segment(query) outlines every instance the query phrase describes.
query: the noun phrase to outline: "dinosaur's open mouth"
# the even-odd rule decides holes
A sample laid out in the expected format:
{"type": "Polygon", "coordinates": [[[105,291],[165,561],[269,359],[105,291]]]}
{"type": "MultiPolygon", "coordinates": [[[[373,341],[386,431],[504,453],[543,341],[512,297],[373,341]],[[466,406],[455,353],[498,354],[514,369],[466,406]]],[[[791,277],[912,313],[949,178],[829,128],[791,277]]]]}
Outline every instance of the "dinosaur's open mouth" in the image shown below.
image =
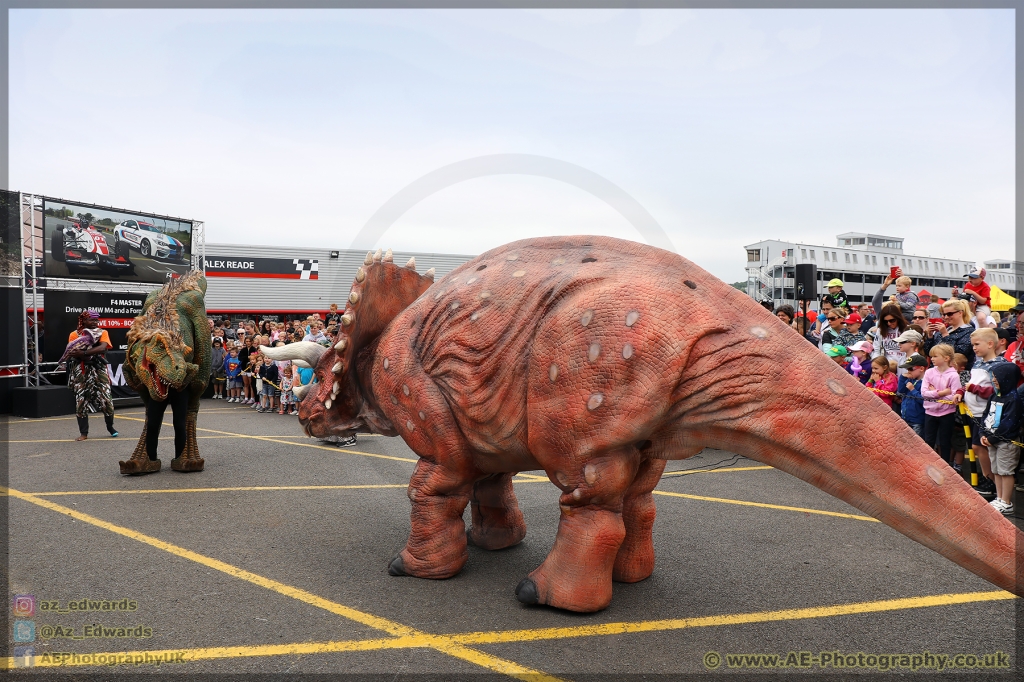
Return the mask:
{"type": "Polygon", "coordinates": [[[157,395],[162,399],[166,398],[167,394],[167,386],[160,378],[156,367],[152,362],[148,362],[147,367],[150,373],[157,395]]]}

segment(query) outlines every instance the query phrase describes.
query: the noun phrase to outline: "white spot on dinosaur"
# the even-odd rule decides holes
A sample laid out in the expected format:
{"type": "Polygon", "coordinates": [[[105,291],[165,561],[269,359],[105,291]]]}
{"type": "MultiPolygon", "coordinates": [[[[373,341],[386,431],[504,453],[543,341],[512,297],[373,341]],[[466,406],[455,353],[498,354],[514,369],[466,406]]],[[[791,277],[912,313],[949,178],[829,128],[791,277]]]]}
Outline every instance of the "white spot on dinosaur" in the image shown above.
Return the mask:
{"type": "Polygon", "coordinates": [[[409,385],[403,384],[402,386],[402,390],[405,396],[409,396],[410,394],[410,390],[408,386],[409,385]]]}
{"type": "Polygon", "coordinates": [[[511,275],[514,277],[518,278],[522,277],[526,274],[526,270],[517,270],[511,275]]]}
{"type": "Polygon", "coordinates": [[[580,320],[581,325],[585,327],[589,325],[593,318],[594,314],[593,310],[586,310],[583,314],[580,320]]]}
{"type": "Polygon", "coordinates": [[[480,299],[487,299],[491,297],[491,292],[486,290],[480,293],[479,296],[480,299]]]}
{"type": "Polygon", "coordinates": [[[413,422],[411,420],[407,420],[406,425],[406,426],[409,431],[413,431],[415,430],[415,426],[413,422]]]}
{"type": "Polygon", "coordinates": [[[592,411],[598,408],[603,402],[603,394],[599,393],[595,393],[589,398],[587,405],[588,410],[592,411]]]}
{"type": "Polygon", "coordinates": [[[467,285],[472,284],[477,281],[478,281],[478,278],[474,276],[474,277],[469,278],[467,281],[467,285]]]}
{"type": "Polygon", "coordinates": [[[938,485],[942,485],[944,481],[944,475],[942,471],[933,465],[929,465],[926,470],[927,475],[938,485]]]}
{"type": "Polygon", "coordinates": [[[419,410],[418,415],[421,420],[425,420],[426,416],[424,412],[419,410]]]}
{"type": "Polygon", "coordinates": [[[507,260],[510,261],[514,261],[518,259],[518,255],[516,254],[512,254],[508,256],[507,255],[507,260]]]}
{"type": "Polygon", "coordinates": [[[829,378],[826,383],[830,391],[835,394],[840,396],[844,396],[848,393],[846,389],[840,382],[833,378],[829,378]]]}
{"type": "Polygon", "coordinates": [[[549,368],[549,378],[553,383],[557,378],[559,372],[557,364],[552,363],[549,368]]]}
{"type": "Polygon", "coordinates": [[[756,326],[750,329],[750,333],[757,338],[764,339],[768,337],[768,331],[764,327],[756,326]]]}
{"type": "Polygon", "coordinates": [[[598,469],[596,465],[592,463],[588,463],[584,469],[584,476],[586,481],[589,485],[593,485],[597,481],[598,477],[598,469]]]}
{"type": "Polygon", "coordinates": [[[563,258],[558,258],[553,261],[552,260],[552,265],[556,266],[565,264],[566,260],[563,258]]]}
{"type": "Polygon", "coordinates": [[[622,352],[622,357],[627,360],[631,358],[634,353],[634,349],[630,343],[626,343],[623,347],[622,352]]]}
{"type": "Polygon", "coordinates": [[[641,314],[637,311],[632,311],[627,314],[625,321],[626,327],[631,327],[635,324],[641,314]]]}
{"type": "Polygon", "coordinates": [[[385,357],[383,360],[383,366],[385,370],[389,369],[389,359],[385,357]]]}
{"type": "Polygon", "coordinates": [[[590,362],[594,362],[598,358],[600,354],[601,348],[600,344],[595,342],[590,345],[588,354],[588,358],[590,362]]]}

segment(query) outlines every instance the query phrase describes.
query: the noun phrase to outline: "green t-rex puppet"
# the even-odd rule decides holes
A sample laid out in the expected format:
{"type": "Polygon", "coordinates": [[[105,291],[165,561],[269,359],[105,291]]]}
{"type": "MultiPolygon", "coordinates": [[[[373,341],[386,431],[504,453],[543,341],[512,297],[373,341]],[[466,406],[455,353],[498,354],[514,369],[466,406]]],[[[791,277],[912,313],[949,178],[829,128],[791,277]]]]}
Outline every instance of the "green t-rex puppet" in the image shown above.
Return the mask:
{"type": "Polygon", "coordinates": [[[139,393],[146,407],[146,423],[139,441],[130,459],[119,463],[121,474],[141,474],[159,471],[161,466],[156,451],[161,421],[167,405],[171,404],[175,431],[175,456],[170,467],[177,471],[202,471],[205,461],[199,456],[196,438],[196,425],[201,396],[209,382],[211,367],[211,339],[208,332],[204,297],[207,287],[204,275],[198,271],[193,271],[148,294],[141,316],[136,317],[127,336],[128,344],[123,373],[127,384],[139,393]]]}

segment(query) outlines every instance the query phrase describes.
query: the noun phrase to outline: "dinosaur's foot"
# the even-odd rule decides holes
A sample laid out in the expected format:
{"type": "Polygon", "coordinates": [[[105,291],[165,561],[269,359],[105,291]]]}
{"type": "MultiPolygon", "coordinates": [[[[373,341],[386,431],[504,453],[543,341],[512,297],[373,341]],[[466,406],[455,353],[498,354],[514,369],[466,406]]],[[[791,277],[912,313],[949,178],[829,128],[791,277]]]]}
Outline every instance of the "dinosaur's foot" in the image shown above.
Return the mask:
{"type": "Polygon", "coordinates": [[[531,578],[527,577],[522,580],[517,587],[515,593],[517,600],[528,605],[534,605],[538,603],[539,597],[537,587],[531,578]]]}
{"type": "Polygon", "coordinates": [[[126,461],[119,461],[120,473],[123,475],[138,475],[158,472],[161,468],[161,460],[139,459],[132,458],[126,461]]]}
{"type": "Polygon", "coordinates": [[[198,472],[203,470],[205,462],[204,458],[194,457],[190,458],[182,457],[171,459],[171,466],[172,470],[180,472],[198,472]]]}
{"type": "Polygon", "coordinates": [[[460,572],[469,554],[463,546],[463,553],[446,561],[440,561],[436,559],[432,561],[417,559],[406,550],[404,550],[390,562],[388,569],[389,576],[410,576],[429,579],[446,579],[452,577],[460,572]]]}

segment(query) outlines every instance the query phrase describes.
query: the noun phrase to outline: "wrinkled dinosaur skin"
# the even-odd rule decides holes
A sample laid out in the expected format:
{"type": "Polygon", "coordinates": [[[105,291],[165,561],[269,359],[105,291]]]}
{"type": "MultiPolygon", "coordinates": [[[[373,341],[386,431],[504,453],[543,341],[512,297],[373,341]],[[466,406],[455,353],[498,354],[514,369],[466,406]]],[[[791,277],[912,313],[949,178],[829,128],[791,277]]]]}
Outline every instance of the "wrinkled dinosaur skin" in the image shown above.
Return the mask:
{"type": "Polygon", "coordinates": [[[526,528],[511,483],[515,472],[543,469],[560,492],[561,516],[554,545],[544,562],[517,586],[518,600],[582,612],[598,611],[611,603],[613,581],[634,582],[650,577],[654,567],[652,530],[656,510],[651,493],[669,459],[687,459],[708,446],[734,451],[799,477],[872,516],[1002,588],[1021,595],[1022,534],[966,484],[885,404],[797,333],[746,296],[675,253],[601,236],[526,239],[496,248],[463,265],[435,283],[378,255],[360,269],[345,311],[342,341],[317,362],[318,381],[300,405],[300,420],[309,435],[326,437],[368,432],[401,436],[419,458],[407,492],[412,505],[410,538],[389,569],[391,574],[445,579],[458,573],[467,559],[467,540],[488,550],[509,547],[523,540],[526,528]],[[462,511],[472,504],[472,528],[466,533],[462,511]],[[872,428],[849,428],[850,415],[872,428]]]}
{"type": "MultiPolygon", "coordinates": [[[[126,383],[137,391],[148,409],[150,402],[167,400],[168,387],[189,392],[186,422],[186,445],[181,457],[172,460],[171,469],[178,471],[202,471],[205,462],[199,455],[196,437],[196,426],[201,397],[210,378],[212,349],[206,320],[205,299],[207,284],[203,274],[194,270],[147,295],[141,315],[136,318],[128,335],[128,347],[123,370],[126,383]]],[[[160,471],[160,460],[150,460],[146,448],[146,426],[130,459],[119,463],[122,474],[140,474],[160,471]]]]}

